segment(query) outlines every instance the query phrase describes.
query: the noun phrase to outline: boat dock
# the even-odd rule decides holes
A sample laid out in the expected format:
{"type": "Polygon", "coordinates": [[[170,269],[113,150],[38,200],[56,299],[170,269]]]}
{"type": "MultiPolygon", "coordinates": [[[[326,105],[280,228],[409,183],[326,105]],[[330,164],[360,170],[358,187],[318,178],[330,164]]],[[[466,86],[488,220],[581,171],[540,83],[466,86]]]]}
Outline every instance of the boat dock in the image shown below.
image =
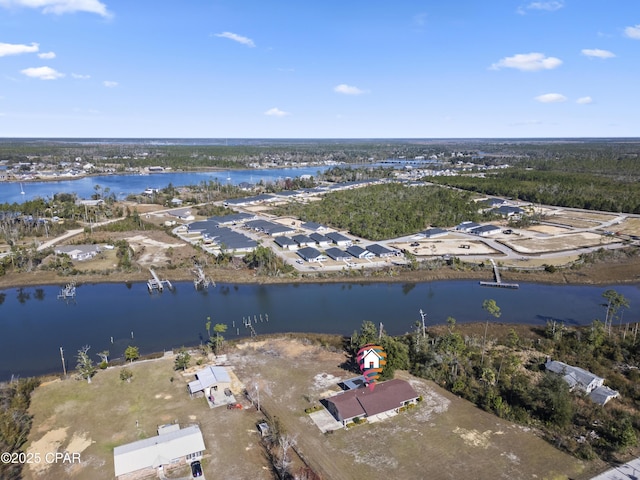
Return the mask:
{"type": "Polygon", "coordinates": [[[153,269],[149,269],[152,276],[152,278],[148,280],[147,285],[150,293],[156,290],[161,293],[164,289],[165,284],[169,290],[173,290],[173,286],[169,280],[160,280],[160,279],[153,269]]]}
{"type": "Polygon", "coordinates": [[[493,259],[489,259],[493,267],[494,273],[494,277],[495,281],[491,282],[481,281],[478,283],[482,286],[496,287],[505,288],[518,289],[520,284],[514,283],[506,283],[502,282],[498,266],[495,263],[493,259]]]}
{"type": "Polygon", "coordinates": [[[75,281],[68,284],[63,288],[61,290],[57,297],[58,299],[62,299],[66,300],[71,299],[75,299],[76,293],[76,285],[75,281]]]}

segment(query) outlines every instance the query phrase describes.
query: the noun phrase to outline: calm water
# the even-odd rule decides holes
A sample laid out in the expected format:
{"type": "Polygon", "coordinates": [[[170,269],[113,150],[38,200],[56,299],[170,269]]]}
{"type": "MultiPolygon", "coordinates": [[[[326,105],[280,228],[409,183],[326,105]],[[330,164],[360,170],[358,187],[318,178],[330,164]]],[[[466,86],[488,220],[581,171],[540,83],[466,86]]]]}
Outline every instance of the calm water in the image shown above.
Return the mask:
{"type": "Polygon", "coordinates": [[[195,185],[204,182],[216,180],[222,183],[236,185],[243,182],[257,183],[261,180],[267,182],[289,177],[293,178],[305,175],[316,176],[319,171],[323,171],[330,167],[320,166],[300,168],[280,169],[258,169],[211,172],[180,172],[144,175],[111,175],[87,177],[71,180],[39,182],[0,182],[0,203],[18,203],[38,197],[43,198],[51,198],[56,192],[75,193],[81,198],[89,198],[94,194],[96,185],[110,189],[110,193],[114,193],[119,200],[130,194],[138,194],[149,188],[165,189],[170,183],[174,186],[195,185]],[[21,187],[26,194],[21,194],[21,187]]]}
{"type": "Polygon", "coordinates": [[[77,350],[88,343],[94,360],[98,361],[97,352],[108,349],[113,357],[121,357],[129,344],[138,346],[143,354],[188,345],[197,345],[206,338],[205,322],[209,315],[214,323],[228,324],[227,338],[250,335],[243,325],[243,317],[259,316],[254,328],[258,334],[284,332],[316,332],[348,334],[359,328],[362,321],[383,322],[388,334],[401,334],[412,329],[421,308],[426,312],[428,325],[443,324],[450,315],[460,322],[484,321],[487,317],[481,306],[484,299],[494,298],[502,310],[501,322],[543,325],[550,317],[572,325],[584,325],[604,316],[602,293],[612,287],[629,299],[631,308],[623,313],[626,320],[637,321],[640,298],[640,285],[608,286],[557,286],[524,283],[519,290],[483,288],[474,281],[442,281],[415,284],[365,284],[238,285],[222,284],[205,292],[196,292],[191,283],[177,283],[174,292],[150,295],[145,283],[82,285],[78,287],[76,303],[66,303],[56,298],[61,287],[33,287],[0,291],[0,380],[8,379],[13,374],[24,376],[61,371],[60,346],[64,349],[69,368],[74,367],[77,350]]]}

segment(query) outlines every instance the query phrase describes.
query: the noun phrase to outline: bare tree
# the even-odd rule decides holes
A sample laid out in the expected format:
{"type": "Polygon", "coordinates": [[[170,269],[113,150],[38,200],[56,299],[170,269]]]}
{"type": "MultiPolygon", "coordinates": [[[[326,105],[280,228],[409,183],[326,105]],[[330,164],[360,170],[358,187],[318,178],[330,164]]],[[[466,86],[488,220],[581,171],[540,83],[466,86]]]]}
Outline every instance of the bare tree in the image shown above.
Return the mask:
{"type": "Polygon", "coordinates": [[[96,374],[97,369],[90,358],[88,354],[90,347],[89,345],[86,345],[79,350],[78,349],[77,359],[77,363],[76,367],[78,374],[81,378],[87,379],[88,383],[91,383],[91,377],[96,374]]]}

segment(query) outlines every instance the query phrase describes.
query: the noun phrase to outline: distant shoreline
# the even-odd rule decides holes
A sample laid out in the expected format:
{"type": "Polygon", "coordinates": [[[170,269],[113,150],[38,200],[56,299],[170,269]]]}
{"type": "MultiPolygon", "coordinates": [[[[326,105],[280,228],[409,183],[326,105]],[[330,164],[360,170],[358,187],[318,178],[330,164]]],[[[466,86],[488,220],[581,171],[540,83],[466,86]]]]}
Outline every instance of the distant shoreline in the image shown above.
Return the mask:
{"type": "MultiPolygon", "coordinates": [[[[376,275],[375,271],[367,276],[354,276],[342,275],[328,276],[306,275],[298,277],[280,277],[256,276],[251,270],[240,270],[208,269],[207,273],[218,283],[243,284],[252,284],[347,283],[421,283],[433,281],[464,280],[492,281],[492,274],[490,270],[474,271],[461,271],[444,267],[436,270],[400,271],[391,276],[387,275],[376,275]]],[[[640,258],[630,258],[626,263],[612,264],[594,264],[585,266],[577,270],[560,268],[554,273],[542,271],[502,271],[502,281],[507,282],[523,282],[556,285],[607,285],[640,283],[640,258]]],[[[79,284],[93,284],[136,283],[145,282],[151,277],[146,269],[134,272],[114,272],[106,274],[91,274],[62,277],[51,271],[37,271],[28,273],[10,274],[0,277],[0,289],[63,285],[73,281],[79,284]]],[[[193,276],[190,268],[179,268],[174,270],[164,269],[155,269],[160,276],[174,282],[192,282],[193,276]]]]}

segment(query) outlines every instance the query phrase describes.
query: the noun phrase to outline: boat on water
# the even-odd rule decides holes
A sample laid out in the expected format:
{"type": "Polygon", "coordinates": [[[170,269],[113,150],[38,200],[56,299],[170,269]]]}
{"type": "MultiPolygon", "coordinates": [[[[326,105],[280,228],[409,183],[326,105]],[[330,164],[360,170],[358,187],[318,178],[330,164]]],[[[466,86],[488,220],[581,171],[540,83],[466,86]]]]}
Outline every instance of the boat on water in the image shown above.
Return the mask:
{"type": "Polygon", "coordinates": [[[20,193],[23,195],[25,195],[25,191],[24,190],[23,185],[24,184],[20,183],[20,187],[21,191],[20,193]]]}

